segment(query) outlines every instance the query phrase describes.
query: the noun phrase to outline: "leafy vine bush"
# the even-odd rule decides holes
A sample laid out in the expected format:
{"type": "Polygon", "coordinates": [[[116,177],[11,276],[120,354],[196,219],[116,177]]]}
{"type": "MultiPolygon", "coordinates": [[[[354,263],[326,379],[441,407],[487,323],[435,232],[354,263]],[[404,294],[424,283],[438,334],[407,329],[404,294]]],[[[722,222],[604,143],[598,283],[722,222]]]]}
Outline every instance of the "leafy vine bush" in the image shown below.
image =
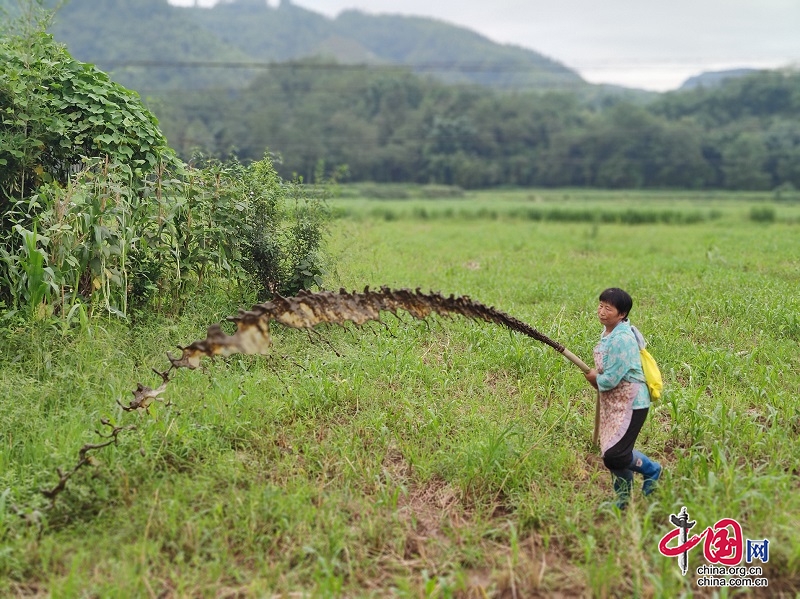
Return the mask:
{"type": "Polygon", "coordinates": [[[51,36],[41,29],[21,35],[4,35],[0,44],[0,112],[2,119],[0,154],[0,199],[5,202],[30,196],[41,183],[56,182],[63,185],[80,166],[84,157],[107,156],[113,162],[119,163],[132,177],[141,179],[163,164],[176,163],[174,152],[169,148],[154,116],[141,102],[137,94],[111,81],[105,73],[72,58],[63,46],[54,42],[51,36]]]}
{"type": "Polygon", "coordinates": [[[321,282],[323,257],[321,247],[325,213],[324,200],[306,196],[301,186],[280,181],[268,156],[246,167],[237,161],[205,161],[200,168],[183,164],[168,145],[155,118],[134,93],[116,84],[92,66],[76,61],[41,28],[2,36],[0,46],[0,303],[29,317],[87,318],[96,309],[125,317],[133,307],[179,310],[188,298],[208,277],[257,287],[261,300],[274,293],[289,294],[321,282]]]}

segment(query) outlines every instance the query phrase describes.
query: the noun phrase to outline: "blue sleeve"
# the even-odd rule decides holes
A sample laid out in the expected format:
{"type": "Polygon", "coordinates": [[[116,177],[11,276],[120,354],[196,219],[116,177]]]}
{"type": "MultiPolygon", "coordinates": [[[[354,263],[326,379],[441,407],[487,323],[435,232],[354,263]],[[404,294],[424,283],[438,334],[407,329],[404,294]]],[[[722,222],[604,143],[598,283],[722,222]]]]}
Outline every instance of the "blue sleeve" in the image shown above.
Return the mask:
{"type": "Polygon", "coordinates": [[[608,391],[618,386],[625,376],[631,369],[638,354],[638,347],[633,336],[619,335],[613,335],[608,339],[608,343],[603,360],[603,373],[597,375],[597,382],[599,390],[608,391]]]}

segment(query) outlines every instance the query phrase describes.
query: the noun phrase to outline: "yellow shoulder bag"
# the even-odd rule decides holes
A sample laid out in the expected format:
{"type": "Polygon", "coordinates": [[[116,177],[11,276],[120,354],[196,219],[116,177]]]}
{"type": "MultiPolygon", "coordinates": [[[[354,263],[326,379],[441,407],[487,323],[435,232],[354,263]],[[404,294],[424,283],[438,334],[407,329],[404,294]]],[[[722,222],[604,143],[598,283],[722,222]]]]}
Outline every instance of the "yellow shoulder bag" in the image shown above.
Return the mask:
{"type": "Polygon", "coordinates": [[[646,342],[639,330],[635,326],[630,326],[639,346],[643,372],[650,396],[652,402],[661,398],[663,388],[663,379],[659,368],[654,358],[646,349],[646,342]]]}
{"type": "Polygon", "coordinates": [[[644,348],[640,348],[640,353],[643,372],[650,395],[652,401],[660,399],[663,389],[663,382],[660,370],[653,356],[644,348]]]}

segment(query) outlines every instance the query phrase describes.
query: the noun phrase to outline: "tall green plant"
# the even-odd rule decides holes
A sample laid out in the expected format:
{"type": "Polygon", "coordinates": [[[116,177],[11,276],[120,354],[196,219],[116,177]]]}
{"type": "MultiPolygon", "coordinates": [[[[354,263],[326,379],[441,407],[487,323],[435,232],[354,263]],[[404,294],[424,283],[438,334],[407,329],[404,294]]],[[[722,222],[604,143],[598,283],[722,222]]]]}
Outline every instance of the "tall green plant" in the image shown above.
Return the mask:
{"type": "Polygon", "coordinates": [[[287,183],[280,179],[270,158],[266,156],[243,171],[242,189],[248,201],[247,211],[248,216],[243,228],[243,251],[244,267],[255,280],[260,300],[276,295],[293,295],[302,289],[308,289],[321,284],[324,271],[324,258],[322,254],[324,227],[328,214],[324,199],[299,183],[287,183]]]}
{"type": "Polygon", "coordinates": [[[129,255],[137,235],[137,217],[141,210],[141,202],[128,184],[129,177],[117,167],[96,160],[90,163],[63,187],[53,183],[41,186],[27,205],[35,208],[26,217],[36,220],[49,236],[48,260],[54,272],[59,293],[54,302],[60,313],[68,313],[78,300],[103,307],[108,312],[123,315],[128,311],[129,279],[132,264],[129,255]]]}
{"type": "Polygon", "coordinates": [[[67,313],[79,301],[124,317],[131,306],[144,307],[156,298],[159,305],[179,309],[196,286],[210,273],[238,276],[237,230],[241,226],[234,203],[235,193],[220,190],[213,172],[182,167],[173,170],[163,169],[151,176],[139,181],[122,165],[91,159],[64,187],[54,183],[40,186],[28,202],[17,201],[16,208],[22,219],[34,220],[49,237],[47,259],[52,268],[59,292],[53,303],[58,313],[67,313]]]}
{"type": "Polygon", "coordinates": [[[33,230],[28,230],[17,224],[14,228],[14,233],[21,238],[19,252],[12,254],[0,247],[0,260],[5,266],[3,279],[5,284],[12,290],[13,307],[20,310],[27,316],[33,318],[41,318],[47,315],[48,305],[53,293],[57,291],[56,278],[52,268],[47,265],[46,248],[50,241],[49,237],[38,235],[35,225],[33,230]]]}

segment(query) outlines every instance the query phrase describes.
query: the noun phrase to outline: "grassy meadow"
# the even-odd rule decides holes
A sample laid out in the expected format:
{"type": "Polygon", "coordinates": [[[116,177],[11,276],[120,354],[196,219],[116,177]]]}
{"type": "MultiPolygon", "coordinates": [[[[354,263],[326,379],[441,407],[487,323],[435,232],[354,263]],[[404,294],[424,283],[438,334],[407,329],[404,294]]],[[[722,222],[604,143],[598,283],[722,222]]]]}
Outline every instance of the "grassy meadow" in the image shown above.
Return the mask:
{"type": "Polygon", "coordinates": [[[469,296],[529,323],[588,362],[601,330],[595,314],[597,294],[608,285],[626,288],[635,299],[631,319],[644,333],[664,375],[667,392],[651,411],[637,445],[666,467],[658,492],[647,499],[637,492],[628,511],[613,510],[610,477],[591,441],[595,396],[578,369],[549,347],[499,327],[455,317],[421,321],[389,315],[380,323],[319,329],[315,334],[274,327],[275,353],[267,358],[238,356],[208,364],[205,371],[178,371],[162,402],[145,413],[122,412],[138,382],[155,387],[160,381],[151,368],[166,369],[165,352],[204,336],[206,327],[253,301],[247,292],[221,282],[199,294],[183,315],[138,317],[128,324],[99,318],[82,330],[4,319],[0,331],[0,595],[27,597],[646,597],[713,596],[697,586],[694,570],[703,563],[701,546],[689,553],[689,574],[658,552],[658,541],[673,528],[668,517],[686,506],[698,532],[725,517],[740,521],[745,539],[769,539],[768,589],[718,589],[718,596],[796,597],[800,589],[800,204],[774,203],[767,194],[504,190],[465,193],[462,197],[376,199],[347,187],[333,201],[326,288],[407,287],[469,296]],[[103,419],[115,426],[134,425],[75,474],[52,505],[40,493],[76,464],[81,445],[102,442],[103,419]]]}

